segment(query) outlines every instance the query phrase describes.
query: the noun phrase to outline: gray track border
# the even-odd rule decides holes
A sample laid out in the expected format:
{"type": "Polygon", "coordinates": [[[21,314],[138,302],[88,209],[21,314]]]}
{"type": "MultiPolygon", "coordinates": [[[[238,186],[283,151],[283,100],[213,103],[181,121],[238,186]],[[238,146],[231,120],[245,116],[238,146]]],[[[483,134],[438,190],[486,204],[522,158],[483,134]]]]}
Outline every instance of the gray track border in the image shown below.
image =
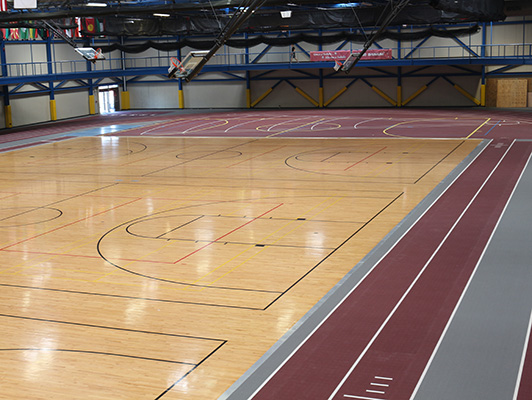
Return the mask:
{"type": "Polygon", "coordinates": [[[314,330],[349,292],[360,282],[367,273],[405,234],[467,168],[493,140],[484,140],[461,162],[397,225],[358,263],[310,310],[240,378],[224,393],[220,396],[218,400],[239,400],[248,399],[252,396],[286,359],[314,330]]]}

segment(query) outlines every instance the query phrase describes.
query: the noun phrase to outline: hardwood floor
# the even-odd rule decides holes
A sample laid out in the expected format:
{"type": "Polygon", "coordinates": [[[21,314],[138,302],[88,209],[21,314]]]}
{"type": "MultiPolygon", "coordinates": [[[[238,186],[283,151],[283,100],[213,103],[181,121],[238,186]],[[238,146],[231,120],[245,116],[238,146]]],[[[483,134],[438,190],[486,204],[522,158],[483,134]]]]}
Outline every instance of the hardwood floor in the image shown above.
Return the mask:
{"type": "Polygon", "coordinates": [[[215,399],[223,393],[350,270],[478,144],[478,140],[392,139],[173,138],[100,136],[84,137],[0,154],[0,365],[0,399],[215,399]]]}

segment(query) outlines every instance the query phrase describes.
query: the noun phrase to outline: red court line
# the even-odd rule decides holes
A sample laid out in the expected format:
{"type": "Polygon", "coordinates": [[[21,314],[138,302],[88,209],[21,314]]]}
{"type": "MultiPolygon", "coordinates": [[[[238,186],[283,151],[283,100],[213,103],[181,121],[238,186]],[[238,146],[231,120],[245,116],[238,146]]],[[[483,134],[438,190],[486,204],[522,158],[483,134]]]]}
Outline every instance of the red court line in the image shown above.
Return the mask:
{"type": "Polygon", "coordinates": [[[392,378],[394,383],[385,389],[387,399],[408,399],[414,388],[475,266],[530,153],[532,145],[528,143],[513,147],[510,155],[496,168],[507,147],[490,145],[450,187],[413,227],[361,282],[358,286],[261,389],[253,399],[285,399],[302,398],[309,393],[315,398],[326,399],[334,393],[344,377],[348,377],[333,399],[344,399],[343,394],[372,398],[368,392],[376,376],[392,378]],[[487,182],[450,237],[446,237],[485,181],[487,182]],[[488,180],[489,174],[494,170],[493,176],[488,180]]]}
{"type": "Polygon", "coordinates": [[[269,210],[249,221],[223,235],[211,242],[190,253],[174,262],[174,264],[176,264],[185,259],[200,251],[209,246],[217,242],[238,230],[250,224],[258,219],[282,206],[285,203],[281,203],[269,210]]]}
{"type": "Polygon", "coordinates": [[[141,200],[143,198],[138,198],[131,201],[111,208],[101,212],[92,215],[72,222],[42,233],[20,241],[10,245],[0,248],[0,252],[4,250],[17,245],[34,239],[48,234],[64,228],[80,222],[108,212],[116,209],[130,204],[137,201],[141,200]]]}
{"type": "Polygon", "coordinates": [[[382,151],[386,149],[387,147],[388,146],[383,147],[383,148],[368,156],[354,164],[344,169],[344,171],[346,171],[355,166],[372,157],[382,151]]]}

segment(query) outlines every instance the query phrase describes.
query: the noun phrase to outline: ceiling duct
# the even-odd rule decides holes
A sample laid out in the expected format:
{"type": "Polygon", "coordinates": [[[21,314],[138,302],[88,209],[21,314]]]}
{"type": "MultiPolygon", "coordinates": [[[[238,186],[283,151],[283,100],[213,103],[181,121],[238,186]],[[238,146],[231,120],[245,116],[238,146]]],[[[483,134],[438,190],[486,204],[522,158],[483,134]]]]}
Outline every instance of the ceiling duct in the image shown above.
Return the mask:
{"type": "Polygon", "coordinates": [[[448,12],[452,12],[477,18],[478,21],[486,21],[484,22],[502,20],[505,18],[504,11],[504,0],[431,0],[431,5],[437,9],[448,12]]]}
{"type": "Polygon", "coordinates": [[[506,16],[523,16],[532,15],[532,2],[529,0],[506,0],[505,5],[504,12],[506,16]]]}

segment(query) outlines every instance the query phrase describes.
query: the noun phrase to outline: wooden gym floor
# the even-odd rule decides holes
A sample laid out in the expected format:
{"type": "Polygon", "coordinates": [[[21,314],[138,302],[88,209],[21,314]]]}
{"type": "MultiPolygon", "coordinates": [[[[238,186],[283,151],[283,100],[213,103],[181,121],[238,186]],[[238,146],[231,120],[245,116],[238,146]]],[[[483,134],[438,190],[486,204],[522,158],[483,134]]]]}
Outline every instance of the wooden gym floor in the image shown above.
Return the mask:
{"type": "Polygon", "coordinates": [[[498,135],[528,136],[528,115],[456,110],[365,110],[311,111],[210,113],[133,112],[73,120],[5,132],[0,138],[0,279],[0,399],[217,399],[286,333],[483,141],[498,135]]]}

